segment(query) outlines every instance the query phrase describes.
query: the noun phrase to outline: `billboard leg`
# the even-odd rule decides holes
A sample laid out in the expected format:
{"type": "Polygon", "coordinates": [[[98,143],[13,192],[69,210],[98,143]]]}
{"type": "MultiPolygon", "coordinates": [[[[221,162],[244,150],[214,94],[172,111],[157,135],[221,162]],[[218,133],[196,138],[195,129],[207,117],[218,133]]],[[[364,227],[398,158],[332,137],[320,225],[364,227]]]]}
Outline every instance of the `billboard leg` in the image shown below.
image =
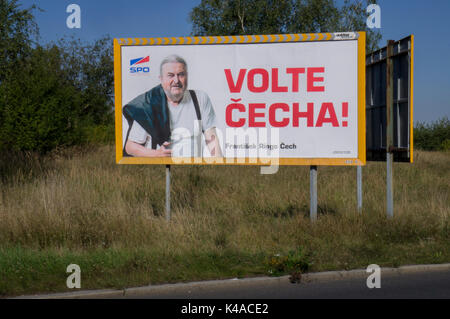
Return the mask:
{"type": "Polygon", "coordinates": [[[170,209],[171,211],[170,202],[170,165],[166,165],[166,220],[169,221],[170,221],[170,209]]]}
{"type": "Polygon", "coordinates": [[[317,217],[317,166],[310,166],[310,218],[312,222],[316,221],[317,217]]]}
{"type": "Polygon", "coordinates": [[[357,207],[358,213],[362,214],[362,166],[357,166],[357,207]]]}
{"type": "Polygon", "coordinates": [[[388,218],[393,218],[393,182],[392,177],[393,159],[394,155],[392,149],[394,146],[394,127],[393,94],[393,57],[393,51],[394,41],[389,40],[387,44],[386,55],[387,53],[386,62],[386,152],[387,174],[386,178],[387,194],[387,214],[388,218]]]}
{"type": "Polygon", "coordinates": [[[393,162],[393,154],[388,152],[387,155],[386,161],[387,165],[387,175],[386,179],[387,185],[387,217],[392,218],[394,213],[393,194],[393,178],[392,174],[393,162]]]}

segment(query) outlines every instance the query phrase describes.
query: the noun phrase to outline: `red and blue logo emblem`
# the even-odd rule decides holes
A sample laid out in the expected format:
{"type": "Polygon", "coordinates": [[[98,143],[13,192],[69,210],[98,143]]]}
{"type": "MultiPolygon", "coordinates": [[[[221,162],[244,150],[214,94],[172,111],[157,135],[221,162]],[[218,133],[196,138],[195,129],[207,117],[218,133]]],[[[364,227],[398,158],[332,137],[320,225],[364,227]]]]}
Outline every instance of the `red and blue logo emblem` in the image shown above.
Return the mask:
{"type": "Polygon", "coordinates": [[[130,60],[130,66],[136,65],[148,62],[150,61],[150,57],[148,56],[144,57],[143,57],[135,59],[130,60]]]}
{"type": "Polygon", "coordinates": [[[142,57],[130,60],[130,69],[129,69],[131,74],[148,74],[150,71],[149,67],[147,66],[142,65],[150,62],[150,56],[145,56],[147,57],[142,57]]]}

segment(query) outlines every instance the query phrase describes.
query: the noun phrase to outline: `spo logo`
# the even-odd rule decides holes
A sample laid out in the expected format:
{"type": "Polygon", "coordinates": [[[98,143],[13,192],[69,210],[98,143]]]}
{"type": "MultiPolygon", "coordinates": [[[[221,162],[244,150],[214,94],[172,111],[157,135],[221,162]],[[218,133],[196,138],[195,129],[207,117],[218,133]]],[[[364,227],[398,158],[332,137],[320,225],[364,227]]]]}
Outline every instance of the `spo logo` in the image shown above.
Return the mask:
{"type": "Polygon", "coordinates": [[[142,64],[149,63],[150,59],[149,55],[145,57],[143,57],[135,59],[131,59],[130,62],[130,69],[129,69],[131,74],[147,74],[150,72],[150,68],[147,66],[145,66],[142,64]]]}

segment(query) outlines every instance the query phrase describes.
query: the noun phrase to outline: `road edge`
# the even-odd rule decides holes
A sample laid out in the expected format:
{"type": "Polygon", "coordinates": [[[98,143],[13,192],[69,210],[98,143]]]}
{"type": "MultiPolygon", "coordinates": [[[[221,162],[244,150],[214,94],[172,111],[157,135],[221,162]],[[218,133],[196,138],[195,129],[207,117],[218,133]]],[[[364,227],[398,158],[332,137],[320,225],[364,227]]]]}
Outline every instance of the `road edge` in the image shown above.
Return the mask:
{"type": "MultiPolygon", "coordinates": [[[[219,286],[247,286],[273,283],[283,281],[289,281],[290,276],[287,275],[279,277],[265,277],[243,278],[241,279],[235,278],[223,280],[215,280],[181,283],[154,285],[121,289],[83,290],[61,293],[30,295],[26,295],[10,298],[13,299],[77,299],[100,298],[118,298],[126,296],[128,297],[152,294],[159,295],[177,291],[178,290],[186,289],[205,288],[210,289],[219,286]]],[[[319,282],[353,278],[363,278],[369,275],[365,269],[349,270],[331,271],[311,273],[305,273],[301,275],[301,282],[309,283],[310,282],[319,282]]],[[[417,272],[436,271],[450,270],[450,263],[444,264],[414,265],[401,266],[397,268],[381,267],[381,273],[384,275],[398,275],[417,272]]]]}

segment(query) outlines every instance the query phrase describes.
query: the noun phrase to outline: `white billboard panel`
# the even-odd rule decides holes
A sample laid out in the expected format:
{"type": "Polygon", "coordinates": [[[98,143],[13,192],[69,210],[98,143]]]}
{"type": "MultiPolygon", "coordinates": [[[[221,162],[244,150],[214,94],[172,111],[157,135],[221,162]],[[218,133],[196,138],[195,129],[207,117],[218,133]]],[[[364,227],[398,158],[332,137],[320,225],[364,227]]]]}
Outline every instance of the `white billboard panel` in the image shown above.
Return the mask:
{"type": "Polygon", "coordinates": [[[339,34],[326,34],[271,36],[152,39],[115,39],[116,119],[117,159],[118,163],[173,164],[268,164],[264,159],[279,158],[280,165],[360,165],[365,163],[365,104],[365,72],[365,33],[350,33],[351,37],[343,37],[339,34]]]}

